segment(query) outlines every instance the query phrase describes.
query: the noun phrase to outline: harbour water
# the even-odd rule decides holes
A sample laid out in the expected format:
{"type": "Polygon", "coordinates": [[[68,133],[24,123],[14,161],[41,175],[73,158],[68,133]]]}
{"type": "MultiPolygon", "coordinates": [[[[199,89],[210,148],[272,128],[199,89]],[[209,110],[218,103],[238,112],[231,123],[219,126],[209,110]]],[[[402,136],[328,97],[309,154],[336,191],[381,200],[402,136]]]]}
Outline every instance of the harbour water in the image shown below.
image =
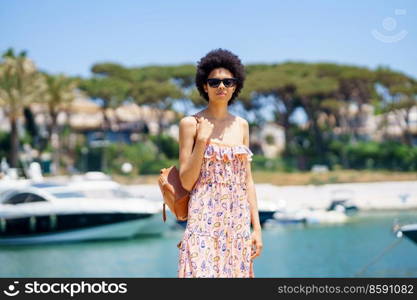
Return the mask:
{"type": "MultiPolygon", "coordinates": [[[[256,277],[417,277],[417,245],[406,239],[397,239],[391,229],[395,218],[400,224],[417,221],[417,211],[391,211],[387,212],[360,212],[344,225],[311,226],[297,225],[275,226],[263,230],[264,250],[261,257],[255,260],[254,269],[256,277]]],[[[178,252],[176,246],[182,235],[182,230],[171,230],[160,236],[137,237],[128,240],[103,241],[27,246],[0,246],[0,277],[176,277],[178,252]]]]}

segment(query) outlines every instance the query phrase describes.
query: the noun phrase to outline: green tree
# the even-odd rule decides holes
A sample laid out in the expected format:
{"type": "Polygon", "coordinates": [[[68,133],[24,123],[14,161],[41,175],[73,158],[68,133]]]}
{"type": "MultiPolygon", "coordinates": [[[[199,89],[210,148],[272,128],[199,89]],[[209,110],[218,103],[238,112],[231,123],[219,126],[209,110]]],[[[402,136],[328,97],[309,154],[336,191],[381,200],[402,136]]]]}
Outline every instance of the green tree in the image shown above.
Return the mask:
{"type": "Polygon", "coordinates": [[[181,98],[183,95],[181,91],[178,87],[171,83],[166,81],[162,82],[158,82],[153,80],[147,80],[136,85],[135,89],[132,94],[133,98],[138,105],[147,105],[156,109],[155,111],[157,116],[158,126],[158,132],[157,134],[158,138],[157,145],[160,150],[157,155],[161,154],[162,144],[161,137],[163,130],[165,124],[164,115],[168,110],[172,110],[172,106],[175,100],[181,98]]]}
{"type": "Polygon", "coordinates": [[[375,72],[363,67],[323,63],[314,65],[317,69],[317,77],[326,77],[336,79],[338,83],[338,88],[332,98],[337,102],[328,103],[330,111],[327,112],[334,117],[337,125],[341,129],[341,133],[351,135],[357,139],[361,134],[360,130],[365,125],[367,114],[363,109],[365,104],[370,104],[377,100],[377,96],[375,86],[376,79],[375,72]],[[350,104],[357,106],[357,111],[352,115],[349,109],[350,104]]]}
{"type": "Polygon", "coordinates": [[[4,109],[9,119],[11,131],[10,138],[11,151],[10,152],[10,163],[12,167],[17,167],[18,163],[19,148],[19,141],[17,125],[18,121],[22,114],[23,108],[33,102],[39,99],[45,87],[44,79],[37,70],[35,64],[27,56],[26,52],[23,51],[16,55],[13,49],[8,49],[3,55],[0,64],[0,104],[4,109]]]}
{"type": "Polygon", "coordinates": [[[76,98],[74,91],[77,85],[76,81],[63,75],[52,75],[44,74],[45,77],[46,87],[44,94],[42,98],[42,103],[47,104],[48,110],[51,120],[49,127],[49,139],[51,143],[53,151],[52,156],[53,164],[54,166],[53,171],[55,174],[59,172],[61,147],[60,136],[60,131],[57,120],[60,112],[67,109],[70,104],[76,98]]]}
{"type": "MultiPolygon", "coordinates": [[[[258,111],[263,108],[264,103],[261,101],[268,97],[273,98],[274,116],[274,121],[284,128],[286,145],[292,143],[292,138],[290,128],[293,124],[291,122],[291,117],[296,109],[300,104],[300,100],[297,94],[296,85],[299,74],[303,72],[306,67],[304,64],[286,63],[287,64],[277,65],[273,67],[263,67],[260,65],[252,66],[249,70],[245,86],[242,92],[241,98],[246,109],[258,111]]],[[[257,118],[258,122],[263,118],[258,114],[257,118]]]]}
{"type": "Polygon", "coordinates": [[[402,142],[411,147],[412,143],[411,120],[411,113],[412,109],[417,107],[417,81],[399,72],[393,71],[387,68],[380,68],[375,72],[379,83],[383,85],[386,89],[387,95],[377,105],[378,112],[384,114],[386,118],[390,112],[395,116],[398,126],[401,128],[402,142]]]}

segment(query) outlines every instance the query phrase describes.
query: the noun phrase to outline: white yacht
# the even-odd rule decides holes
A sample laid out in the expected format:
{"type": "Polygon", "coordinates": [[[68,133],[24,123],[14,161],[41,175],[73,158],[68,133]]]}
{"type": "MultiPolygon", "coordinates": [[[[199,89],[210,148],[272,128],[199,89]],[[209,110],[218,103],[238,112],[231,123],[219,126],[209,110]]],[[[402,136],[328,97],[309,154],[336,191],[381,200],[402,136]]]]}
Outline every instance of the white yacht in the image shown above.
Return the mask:
{"type": "Polygon", "coordinates": [[[166,229],[162,221],[161,208],[159,204],[145,198],[131,197],[120,190],[115,194],[111,194],[112,188],[109,184],[101,184],[101,190],[106,197],[93,197],[86,192],[79,190],[70,185],[58,184],[45,182],[36,184],[5,189],[0,193],[0,244],[27,244],[53,242],[76,241],[99,239],[127,238],[142,234],[158,234],[166,229]]]}

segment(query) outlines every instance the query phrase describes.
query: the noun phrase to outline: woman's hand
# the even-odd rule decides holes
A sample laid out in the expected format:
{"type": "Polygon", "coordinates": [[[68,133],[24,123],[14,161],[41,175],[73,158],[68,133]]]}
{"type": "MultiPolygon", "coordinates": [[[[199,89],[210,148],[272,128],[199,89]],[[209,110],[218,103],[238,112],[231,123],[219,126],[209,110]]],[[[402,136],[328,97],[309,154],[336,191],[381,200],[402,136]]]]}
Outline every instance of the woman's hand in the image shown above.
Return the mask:
{"type": "Polygon", "coordinates": [[[253,231],[251,235],[252,245],[252,251],[251,260],[259,256],[260,255],[263,248],[262,237],[261,231],[256,230],[254,231],[253,231]]]}
{"type": "Polygon", "coordinates": [[[251,260],[259,256],[260,255],[263,248],[262,237],[261,231],[256,230],[254,231],[253,231],[251,235],[252,245],[252,251],[251,260]]]}
{"type": "Polygon", "coordinates": [[[198,118],[197,139],[205,141],[207,141],[210,137],[213,131],[214,127],[214,125],[204,117],[198,117],[198,118]]]}

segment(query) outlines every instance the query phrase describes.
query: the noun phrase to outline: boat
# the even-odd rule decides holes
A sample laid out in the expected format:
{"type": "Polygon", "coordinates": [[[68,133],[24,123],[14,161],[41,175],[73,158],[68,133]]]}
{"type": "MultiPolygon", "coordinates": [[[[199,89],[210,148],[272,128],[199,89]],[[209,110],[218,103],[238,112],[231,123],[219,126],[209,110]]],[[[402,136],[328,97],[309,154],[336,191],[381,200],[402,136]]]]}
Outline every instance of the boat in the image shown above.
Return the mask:
{"type": "Polygon", "coordinates": [[[271,199],[264,196],[258,200],[257,203],[259,215],[260,223],[263,226],[269,220],[273,219],[277,212],[279,212],[285,208],[286,207],[286,203],[284,200],[280,200],[274,201],[271,199]]]}
{"type": "Polygon", "coordinates": [[[328,210],[309,208],[303,209],[285,209],[279,210],[274,214],[273,219],[276,223],[285,224],[294,224],[298,223],[311,224],[327,224],[344,223],[348,220],[348,216],[342,211],[334,210],[328,211],[328,210]]]}
{"type": "Polygon", "coordinates": [[[331,202],[328,207],[326,211],[343,211],[346,215],[351,216],[355,214],[359,211],[359,209],[354,200],[354,194],[352,190],[343,189],[339,189],[337,190],[333,190],[331,193],[331,202]]]}
{"type": "Polygon", "coordinates": [[[315,209],[307,209],[301,211],[300,214],[304,215],[306,220],[307,225],[308,224],[331,224],[344,223],[348,220],[348,216],[344,213],[344,211],[333,210],[327,211],[329,210],[315,209]]]}
{"type": "Polygon", "coordinates": [[[353,200],[353,192],[349,190],[341,189],[332,191],[331,195],[330,204],[325,208],[315,208],[311,207],[307,208],[296,208],[288,209],[284,207],[278,210],[273,216],[275,221],[282,224],[304,223],[305,224],[335,224],[347,222],[350,216],[358,212],[358,207],[353,200]]]}
{"type": "Polygon", "coordinates": [[[161,208],[159,204],[144,198],[115,197],[101,198],[87,197],[83,191],[79,191],[68,185],[45,182],[4,190],[0,195],[0,245],[11,244],[30,244],[54,242],[82,241],[87,240],[129,238],[142,234],[159,234],[164,231],[161,208]]]}
{"type": "Polygon", "coordinates": [[[277,210],[273,215],[273,219],[267,222],[271,223],[288,224],[294,224],[303,223],[307,222],[305,216],[297,212],[285,210],[281,210],[277,210]]]}
{"type": "Polygon", "coordinates": [[[101,177],[98,175],[92,175],[92,173],[101,173],[99,172],[90,172],[83,175],[72,176],[66,184],[73,189],[81,192],[85,195],[90,198],[108,199],[121,198],[130,200],[139,199],[148,199],[150,202],[150,199],[144,195],[134,195],[128,191],[125,187],[105,175],[105,177],[101,177]]]}
{"type": "MultiPolygon", "coordinates": [[[[269,220],[274,219],[274,215],[279,209],[283,208],[286,204],[284,200],[273,201],[267,198],[263,197],[257,200],[257,204],[258,208],[259,218],[261,226],[265,226],[263,225],[269,221],[269,220]]],[[[187,221],[183,221],[177,220],[176,222],[179,226],[179,228],[185,228],[187,223],[187,221]]]]}
{"type": "Polygon", "coordinates": [[[413,242],[417,244],[417,223],[411,223],[413,224],[408,224],[400,226],[400,225],[395,226],[393,230],[397,232],[397,237],[401,237],[404,236],[413,242]]]}

